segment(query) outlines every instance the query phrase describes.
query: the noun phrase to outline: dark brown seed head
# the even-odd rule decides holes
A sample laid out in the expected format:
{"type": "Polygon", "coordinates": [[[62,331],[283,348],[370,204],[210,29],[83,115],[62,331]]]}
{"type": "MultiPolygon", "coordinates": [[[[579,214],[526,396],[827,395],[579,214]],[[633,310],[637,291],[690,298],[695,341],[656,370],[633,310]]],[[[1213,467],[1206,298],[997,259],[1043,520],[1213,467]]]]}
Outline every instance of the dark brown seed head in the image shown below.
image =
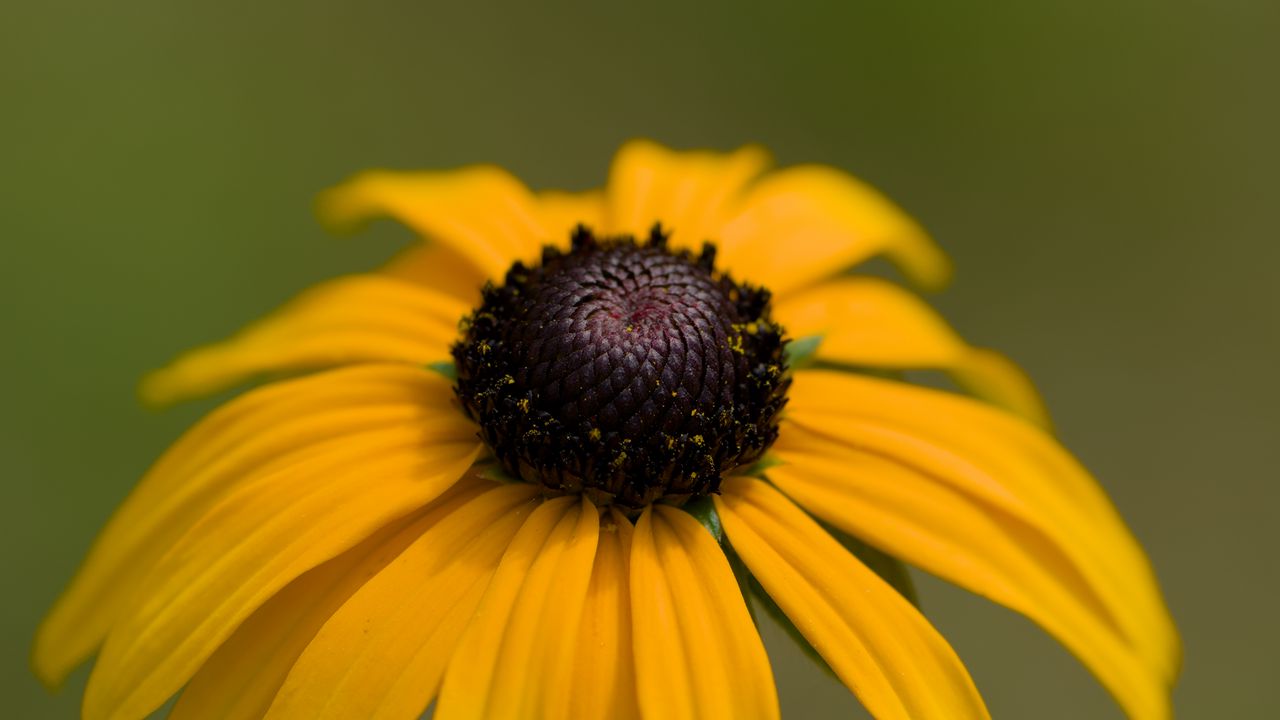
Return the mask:
{"type": "Polygon", "coordinates": [[[629,237],[599,239],[580,226],[567,253],[547,247],[538,266],[513,265],[501,286],[485,287],[482,305],[464,321],[464,335],[453,349],[458,376],[457,393],[466,412],[481,426],[481,435],[510,476],[541,484],[553,493],[585,492],[599,505],[615,504],[630,512],[659,499],[675,503],[717,491],[723,473],[756,460],[777,436],[777,415],[785,401],[786,384],[782,329],[769,319],[769,291],[736,283],[714,269],[714,247],[707,243],[699,255],[670,249],[659,227],[642,244],[629,237]]]}

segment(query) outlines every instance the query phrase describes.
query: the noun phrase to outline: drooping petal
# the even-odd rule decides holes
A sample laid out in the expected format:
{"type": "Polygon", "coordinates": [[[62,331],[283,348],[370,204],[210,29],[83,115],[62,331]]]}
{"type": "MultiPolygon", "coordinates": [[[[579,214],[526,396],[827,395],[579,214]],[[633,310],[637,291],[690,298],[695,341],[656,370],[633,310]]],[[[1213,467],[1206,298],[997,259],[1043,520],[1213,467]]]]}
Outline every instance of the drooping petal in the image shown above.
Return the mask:
{"type": "MultiPolygon", "coordinates": [[[[493,485],[473,477],[459,482],[454,489],[419,512],[391,525],[349,551],[301,575],[263,605],[210,657],[187,685],[171,713],[170,720],[258,720],[265,715],[304,649],[326,643],[327,634],[317,640],[317,633],[357,591],[366,596],[369,591],[362,588],[427,532],[493,485]]],[[[351,642],[342,653],[344,666],[355,664],[359,646],[351,642]]],[[[304,713],[297,717],[311,717],[319,715],[304,713]]],[[[318,651],[308,650],[309,658],[318,651]]]]}
{"type": "Polygon", "coordinates": [[[510,541],[535,506],[536,487],[528,484],[488,485],[457,504],[422,531],[402,554],[369,580],[326,622],[292,668],[267,716],[273,718],[411,718],[420,716],[435,695],[454,650],[510,541]]]}
{"type": "Polygon", "coordinates": [[[541,222],[534,196],[521,182],[502,169],[491,166],[473,166],[451,171],[436,172],[366,171],[320,195],[317,207],[322,221],[339,231],[348,231],[375,217],[388,216],[398,220],[430,240],[450,248],[467,258],[492,279],[499,279],[515,259],[534,259],[541,245],[554,240],[541,222]]]}
{"type": "Polygon", "coordinates": [[[1179,641],[1148,560],[1099,486],[1079,464],[1047,434],[1014,416],[959,396],[893,382],[835,372],[808,370],[796,373],[790,395],[788,421],[924,473],[1016,520],[1044,543],[1045,552],[1061,560],[1061,574],[1078,573],[1083,584],[1150,669],[1155,682],[1168,683],[1176,674],[1180,656],[1179,641]]]}
{"type": "Polygon", "coordinates": [[[615,157],[608,179],[606,229],[611,234],[625,233],[643,239],[657,222],[671,233],[671,246],[698,250],[705,241],[724,242],[721,231],[736,206],[736,202],[746,186],[766,169],[770,161],[768,153],[757,146],[748,146],[730,153],[703,151],[680,152],[668,149],[648,140],[635,140],[622,147],[615,157]]]}
{"type": "Polygon", "coordinates": [[[724,553],[710,533],[688,513],[659,504],[644,511],[635,527],[631,559],[631,585],[635,657],[640,711],[645,718],[775,718],[779,716],[774,680],[764,649],[724,553]]]}
{"type": "Polygon", "coordinates": [[[759,582],[838,675],[876,718],[907,720],[985,718],[989,715],[968,674],[948,644],[912,605],[840,545],[835,539],[773,488],[754,478],[733,478],[724,483],[723,494],[714,500],[730,542],[759,582]]]}
{"type": "Polygon", "coordinates": [[[722,246],[720,265],[734,273],[737,278],[766,286],[778,296],[783,296],[876,255],[883,255],[895,263],[914,282],[931,289],[943,286],[950,276],[950,263],[918,224],[878,192],[850,176],[832,168],[817,166],[796,166],[771,173],[754,184],[741,201],[740,210],[717,234],[722,246]]]}
{"type": "Polygon", "coordinates": [[[975,396],[1017,414],[1039,426],[1048,430],[1052,430],[1052,422],[1047,408],[1031,380],[1019,366],[1003,354],[990,349],[970,347],[967,353],[948,372],[957,384],[975,396]]]}
{"type": "Polygon", "coordinates": [[[569,705],[570,692],[581,691],[572,675],[574,644],[568,641],[576,636],[589,585],[599,534],[599,512],[586,498],[565,497],[549,500],[532,513],[511,543],[449,665],[435,712],[440,719],[485,718],[563,717],[569,705]]]}
{"type": "Polygon", "coordinates": [[[382,274],[419,285],[457,300],[467,308],[475,308],[480,302],[482,288],[487,278],[484,272],[466,258],[447,246],[426,242],[415,242],[398,253],[378,271],[382,274]]]}
{"type": "Polygon", "coordinates": [[[158,565],[149,582],[144,582],[137,597],[147,598],[135,614],[127,617],[108,637],[86,690],[84,716],[89,719],[143,717],[179,689],[245,618],[298,575],[354,545],[398,514],[414,509],[475,458],[475,449],[458,447],[439,458],[444,472],[420,467],[405,454],[382,448],[359,463],[340,469],[309,468],[303,478],[271,479],[280,492],[254,487],[255,493],[238,493],[214,511],[158,565]],[[305,482],[326,471],[335,473],[334,486],[306,493],[305,482]]]}
{"type": "Polygon", "coordinates": [[[976,395],[1042,426],[1048,426],[1048,414],[1033,385],[1017,366],[993,351],[974,348],[965,343],[934,310],[915,296],[892,283],[873,277],[850,277],[831,280],[782,298],[775,306],[775,316],[791,337],[822,336],[815,355],[820,360],[853,365],[897,369],[941,369],[976,395]]]}
{"type": "Polygon", "coordinates": [[[893,555],[1024,614],[1055,636],[1096,672],[1134,719],[1168,717],[1168,694],[1118,632],[1087,587],[1082,587],[1074,573],[1056,574],[1061,561],[1025,525],[920,472],[880,456],[834,443],[793,424],[789,426],[773,450],[781,463],[766,470],[770,480],[813,514],[893,555]]]}
{"type": "Polygon", "coordinates": [[[599,541],[578,635],[573,670],[573,685],[567,717],[576,720],[595,720],[602,718],[625,720],[639,717],[634,659],[632,651],[632,619],[630,589],[630,561],[633,527],[628,519],[615,510],[603,518],[599,541]]]}
{"type": "Polygon", "coordinates": [[[402,280],[378,275],[356,275],[333,280],[309,289],[277,311],[252,324],[227,340],[191,350],[144,378],[140,391],[146,403],[162,405],[222,390],[263,374],[317,369],[359,362],[404,362],[418,364],[449,359],[449,346],[458,336],[458,322],[469,308],[457,299],[402,280]]]}
{"type": "Polygon", "coordinates": [[[127,612],[131,596],[162,555],[218,503],[239,486],[286,469],[318,466],[337,453],[361,453],[371,442],[418,433],[436,433],[442,438],[465,438],[475,430],[454,408],[450,383],[433,373],[402,366],[367,366],[328,372],[262,387],[233,400],[193,427],[156,462],[105,526],[79,572],[38,630],[32,664],[43,681],[54,685],[96,649],[109,629],[127,612]]]}
{"type": "Polygon", "coordinates": [[[479,454],[480,446],[465,422],[429,422],[422,422],[344,439],[337,447],[292,463],[280,463],[265,472],[252,472],[228,491],[181,536],[132,589],[130,600],[108,635],[86,689],[84,712],[86,719],[143,717],[181,687],[242,621],[297,576],[355,546],[387,524],[430,502],[454,484],[479,454]]]}

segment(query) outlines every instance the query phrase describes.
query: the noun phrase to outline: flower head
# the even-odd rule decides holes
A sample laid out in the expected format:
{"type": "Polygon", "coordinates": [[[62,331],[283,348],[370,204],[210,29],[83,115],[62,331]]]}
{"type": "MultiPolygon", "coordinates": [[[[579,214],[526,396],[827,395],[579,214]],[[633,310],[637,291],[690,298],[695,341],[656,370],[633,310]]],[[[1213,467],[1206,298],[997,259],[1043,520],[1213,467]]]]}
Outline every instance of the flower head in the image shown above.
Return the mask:
{"type": "Polygon", "coordinates": [[[813,165],[772,171],[762,150],[680,153],[643,141],[621,149],[603,193],[532,192],[499,168],[477,167],[438,173],[369,172],[324,194],[321,216],[338,228],[386,214],[405,222],[426,238],[380,271],[325,282],[226,341],[190,351],[145,380],[143,394],[166,404],[268,375],[292,375],[244,393],[196,425],[157,462],[111,520],[36,637],[34,668],[50,684],[97,651],[84,703],[85,718],[142,718],[180,691],[173,717],[416,718],[433,702],[437,717],[777,717],[771,670],[745,598],[772,605],[877,718],[983,718],[988,712],[961,661],[905,594],[897,557],[1030,617],[1078,656],[1133,718],[1166,718],[1179,660],[1179,641],[1144,555],[1095,481],[1051,436],[1037,395],[1019,370],[997,353],[968,346],[916,297],[883,280],[842,273],[871,255],[885,255],[926,289],[945,283],[949,264],[916,224],[876,192],[838,171],[813,165]],[[974,397],[907,384],[893,373],[913,369],[941,369],[974,397]]]}

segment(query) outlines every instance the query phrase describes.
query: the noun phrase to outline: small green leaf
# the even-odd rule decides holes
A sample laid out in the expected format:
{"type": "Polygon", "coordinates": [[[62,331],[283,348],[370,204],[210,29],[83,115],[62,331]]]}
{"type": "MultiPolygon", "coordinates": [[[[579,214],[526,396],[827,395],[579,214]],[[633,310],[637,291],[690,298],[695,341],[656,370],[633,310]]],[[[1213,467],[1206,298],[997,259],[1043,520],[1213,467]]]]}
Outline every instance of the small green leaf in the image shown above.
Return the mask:
{"type": "Polygon", "coordinates": [[[720,519],[715,509],[714,504],[710,497],[705,496],[686,503],[682,508],[700,522],[711,533],[718,543],[724,544],[724,534],[720,519]]]}
{"type": "Polygon", "coordinates": [[[507,484],[516,482],[516,480],[506,473],[500,464],[495,462],[480,469],[477,474],[484,479],[496,482],[507,484]]]}
{"type": "Polygon", "coordinates": [[[739,475],[744,475],[752,477],[763,478],[768,469],[783,464],[785,462],[772,453],[767,453],[756,462],[740,471],[736,471],[732,474],[739,475]]]}
{"type": "Polygon", "coordinates": [[[821,335],[814,335],[788,341],[784,350],[788,367],[792,370],[808,365],[812,360],[815,353],[823,338],[821,335]]]}
{"type": "Polygon", "coordinates": [[[427,369],[438,373],[453,382],[457,382],[457,374],[455,365],[451,362],[440,361],[427,364],[427,369]]]}

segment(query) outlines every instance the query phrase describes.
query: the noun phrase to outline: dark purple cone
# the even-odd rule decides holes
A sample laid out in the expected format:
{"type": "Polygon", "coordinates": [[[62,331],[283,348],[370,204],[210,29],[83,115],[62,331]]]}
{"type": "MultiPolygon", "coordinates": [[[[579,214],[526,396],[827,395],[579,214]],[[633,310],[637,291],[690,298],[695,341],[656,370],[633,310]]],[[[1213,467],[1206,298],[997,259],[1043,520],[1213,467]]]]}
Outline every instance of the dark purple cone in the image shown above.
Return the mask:
{"type": "Polygon", "coordinates": [[[501,287],[486,286],[481,307],[465,320],[465,335],[453,349],[458,375],[457,393],[467,413],[481,425],[482,436],[509,474],[559,493],[586,492],[598,505],[616,504],[631,512],[662,497],[673,503],[717,491],[722,474],[756,460],[777,436],[777,415],[785,401],[783,330],[769,319],[769,292],[740,284],[714,271],[714,247],[707,243],[699,256],[667,249],[666,238],[656,226],[644,245],[629,237],[597,240],[587,228],[578,228],[568,253],[547,247],[537,267],[514,264],[501,287]]]}

